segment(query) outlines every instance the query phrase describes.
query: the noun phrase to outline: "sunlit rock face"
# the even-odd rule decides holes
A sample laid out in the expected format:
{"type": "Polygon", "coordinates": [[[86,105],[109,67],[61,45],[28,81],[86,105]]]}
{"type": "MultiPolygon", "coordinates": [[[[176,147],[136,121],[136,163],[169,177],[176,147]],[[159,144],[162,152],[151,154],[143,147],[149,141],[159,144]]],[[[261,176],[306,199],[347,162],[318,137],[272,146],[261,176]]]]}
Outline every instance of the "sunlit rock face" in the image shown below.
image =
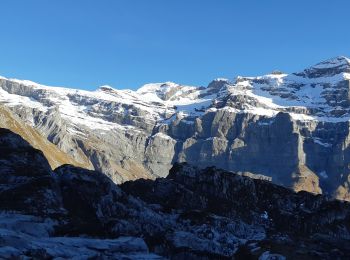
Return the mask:
{"type": "Polygon", "coordinates": [[[52,143],[79,163],[104,173],[117,183],[140,178],[154,178],[166,175],[175,162],[187,162],[201,167],[212,166],[249,175],[265,176],[275,182],[295,189],[325,194],[344,200],[350,200],[349,185],[349,118],[350,101],[349,97],[350,63],[347,57],[337,57],[315,65],[300,72],[287,75],[279,72],[257,77],[239,77],[233,81],[225,79],[216,79],[206,87],[186,86],[170,82],[147,84],[136,91],[128,90],[117,90],[105,85],[93,92],[45,86],[31,82],[0,78],[0,102],[30,124],[52,143]]]}

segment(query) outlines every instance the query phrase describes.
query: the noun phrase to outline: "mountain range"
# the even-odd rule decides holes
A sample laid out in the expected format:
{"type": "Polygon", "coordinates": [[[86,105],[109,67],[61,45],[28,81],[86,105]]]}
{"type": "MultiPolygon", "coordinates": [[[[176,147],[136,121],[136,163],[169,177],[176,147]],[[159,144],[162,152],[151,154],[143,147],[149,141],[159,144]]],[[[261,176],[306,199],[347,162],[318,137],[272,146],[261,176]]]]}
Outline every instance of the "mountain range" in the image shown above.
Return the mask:
{"type": "Polygon", "coordinates": [[[153,179],[166,176],[174,163],[185,162],[203,168],[212,166],[256,178],[262,178],[298,191],[303,190],[344,200],[350,200],[349,175],[350,170],[349,131],[350,109],[350,59],[340,56],[317,64],[297,73],[287,74],[277,71],[267,75],[255,77],[238,77],[233,80],[219,78],[214,80],[206,87],[187,86],[170,82],[147,84],[136,90],[118,90],[108,86],[102,86],[95,91],[88,91],[58,87],[51,87],[24,80],[0,78],[0,100],[1,126],[13,130],[45,153],[53,169],[60,165],[67,163],[104,173],[116,183],[143,178],[153,179]]]}

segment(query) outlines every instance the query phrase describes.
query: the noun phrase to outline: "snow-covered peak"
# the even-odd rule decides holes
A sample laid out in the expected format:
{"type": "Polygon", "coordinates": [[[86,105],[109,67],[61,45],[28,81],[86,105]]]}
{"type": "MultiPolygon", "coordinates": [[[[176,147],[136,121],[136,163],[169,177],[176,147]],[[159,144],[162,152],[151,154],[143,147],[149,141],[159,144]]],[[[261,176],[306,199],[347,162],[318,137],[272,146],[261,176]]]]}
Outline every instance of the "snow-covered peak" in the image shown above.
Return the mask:
{"type": "Polygon", "coordinates": [[[229,82],[230,80],[226,78],[217,78],[212,81],[214,82],[229,82]]]}
{"type": "Polygon", "coordinates": [[[153,83],[147,84],[143,86],[136,91],[139,95],[142,95],[143,99],[145,99],[151,101],[161,102],[164,101],[177,99],[182,96],[183,96],[188,93],[197,89],[197,87],[181,85],[173,82],[167,82],[163,83],[153,83]]]}
{"type": "Polygon", "coordinates": [[[138,93],[143,94],[141,93],[153,92],[160,91],[158,90],[166,91],[172,88],[179,86],[179,84],[173,82],[168,81],[168,82],[153,83],[149,83],[144,85],[137,90],[138,93]]]}
{"type": "Polygon", "coordinates": [[[40,84],[29,80],[24,80],[14,79],[10,78],[12,79],[7,79],[9,80],[13,82],[14,82],[25,85],[30,86],[44,86],[40,84]]]}
{"type": "Polygon", "coordinates": [[[321,82],[326,78],[328,78],[328,81],[332,81],[346,77],[347,78],[349,77],[350,73],[350,62],[349,58],[342,56],[338,56],[340,57],[333,58],[322,62],[308,68],[303,71],[298,73],[294,73],[294,75],[310,79],[315,79],[319,78],[321,82]]]}
{"type": "Polygon", "coordinates": [[[108,85],[104,85],[100,86],[97,90],[98,91],[105,91],[106,92],[115,91],[115,89],[108,85]]]}
{"type": "Polygon", "coordinates": [[[349,59],[345,57],[338,57],[317,64],[301,72],[291,74],[275,73],[257,77],[238,77],[235,83],[229,87],[230,99],[225,101],[224,104],[234,108],[236,111],[269,116],[273,116],[280,112],[288,112],[295,120],[301,120],[332,121],[330,122],[347,121],[350,119],[350,100],[349,96],[350,88],[350,67],[349,59]]]}
{"type": "Polygon", "coordinates": [[[350,59],[344,56],[340,56],[333,58],[319,63],[313,66],[312,67],[312,68],[317,69],[324,69],[338,67],[342,66],[343,67],[350,67],[350,59]]]}

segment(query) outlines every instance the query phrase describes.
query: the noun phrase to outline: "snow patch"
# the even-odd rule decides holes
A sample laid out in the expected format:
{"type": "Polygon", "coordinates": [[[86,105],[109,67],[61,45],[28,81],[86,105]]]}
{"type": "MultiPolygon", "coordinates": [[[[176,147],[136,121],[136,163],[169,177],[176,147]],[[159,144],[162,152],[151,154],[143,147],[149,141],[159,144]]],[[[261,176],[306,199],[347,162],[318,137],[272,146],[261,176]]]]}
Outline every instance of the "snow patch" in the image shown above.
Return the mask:
{"type": "Polygon", "coordinates": [[[322,146],[327,147],[327,148],[332,147],[332,144],[321,142],[323,141],[319,138],[314,137],[313,139],[314,143],[316,143],[322,146]]]}
{"type": "Polygon", "coordinates": [[[174,139],[167,135],[163,133],[159,132],[160,133],[156,133],[156,134],[152,136],[153,138],[158,137],[164,139],[170,140],[174,140],[174,139]]]}
{"type": "Polygon", "coordinates": [[[326,172],[327,171],[321,171],[319,174],[322,178],[327,179],[328,177],[328,176],[326,172]]]}

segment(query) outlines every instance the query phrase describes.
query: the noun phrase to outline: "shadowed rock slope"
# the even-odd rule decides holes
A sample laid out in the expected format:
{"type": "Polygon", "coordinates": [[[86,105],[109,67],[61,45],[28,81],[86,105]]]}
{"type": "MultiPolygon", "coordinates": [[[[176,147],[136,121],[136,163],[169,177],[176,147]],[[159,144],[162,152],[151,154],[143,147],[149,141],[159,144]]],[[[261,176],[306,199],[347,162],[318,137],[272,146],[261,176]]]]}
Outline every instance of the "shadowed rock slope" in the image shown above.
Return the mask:
{"type": "Polygon", "coordinates": [[[103,174],[64,164],[53,172],[42,152],[33,148],[19,136],[6,129],[0,129],[0,255],[6,259],[25,257],[32,259],[71,258],[75,257],[105,259],[247,259],[316,259],[348,259],[350,255],[350,205],[346,202],[328,200],[325,196],[301,192],[297,193],[263,180],[249,178],[214,168],[199,169],[185,164],[175,164],[167,178],[131,181],[118,186],[103,174]]]}

